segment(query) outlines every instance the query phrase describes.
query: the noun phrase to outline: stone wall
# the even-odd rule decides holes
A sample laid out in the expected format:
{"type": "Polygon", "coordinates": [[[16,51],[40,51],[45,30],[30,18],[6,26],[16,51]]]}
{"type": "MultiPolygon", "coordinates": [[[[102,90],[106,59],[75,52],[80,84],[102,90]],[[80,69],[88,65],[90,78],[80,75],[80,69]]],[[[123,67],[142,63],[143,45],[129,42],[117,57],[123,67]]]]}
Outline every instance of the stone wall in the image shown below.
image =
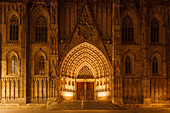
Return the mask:
{"type": "MultiPolygon", "coordinates": [[[[97,88],[100,86],[104,87],[106,84],[110,93],[109,99],[113,99],[121,101],[127,104],[131,104],[162,103],[170,99],[170,55],[169,20],[170,16],[169,12],[169,6],[165,4],[152,5],[143,3],[141,0],[140,5],[133,2],[129,3],[116,0],[113,1],[109,0],[104,2],[95,0],[88,0],[84,2],[80,0],[74,1],[59,0],[59,2],[52,2],[48,6],[42,2],[26,3],[20,2],[0,2],[0,80],[0,103],[18,103],[22,104],[31,103],[45,103],[50,100],[53,100],[59,97],[59,92],[65,88],[65,84],[69,85],[69,80],[74,81],[73,75],[72,67],[78,68],[76,67],[77,62],[73,65],[72,61],[76,61],[70,56],[74,53],[70,53],[68,59],[72,62],[71,67],[68,63],[63,69],[67,69],[63,76],[61,72],[62,64],[66,55],[75,47],[80,43],[87,42],[100,50],[103,56],[100,60],[101,54],[91,55],[98,49],[92,49],[89,47],[92,52],[87,52],[87,49],[84,49],[84,53],[88,53],[80,58],[88,57],[91,62],[91,66],[94,63],[99,64],[108,65],[110,69],[109,76],[105,68],[101,66],[94,68],[100,70],[98,74],[100,78],[97,78],[96,84],[97,88]],[[36,18],[40,15],[44,15],[47,21],[47,42],[40,43],[34,41],[35,35],[34,27],[36,18]],[[121,37],[122,21],[128,15],[132,19],[134,27],[134,43],[122,43],[121,37]],[[19,19],[18,41],[14,42],[10,41],[10,19],[14,15],[19,19]],[[159,37],[160,39],[158,43],[151,43],[151,22],[152,18],[156,18],[159,22],[159,37]],[[86,21],[82,24],[93,23],[86,27],[92,26],[92,35],[90,39],[82,39],[79,28],[80,27],[80,20],[86,21]],[[37,62],[36,60],[37,56],[43,56],[45,59],[45,74],[37,74],[37,62]],[[16,74],[10,73],[9,58],[14,55],[17,57],[17,70],[16,74]],[[131,59],[132,73],[128,75],[125,71],[125,60],[128,55],[131,59]],[[157,75],[152,74],[152,62],[155,55],[158,59],[159,66],[157,75]],[[61,79],[65,77],[69,78],[67,82],[63,84],[61,79]],[[83,17],[82,13],[86,13],[86,14],[87,18],[83,17]],[[107,78],[109,82],[105,82],[105,78],[107,78]],[[104,63],[103,57],[106,61],[104,63]],[[95,60],[91,57],[94,56],[95,60]]],[[[75,53],[75,59],[79,57],[79,55],[75,53]]],[[[85,59],[80,61],[85,62],[85,59]]],[[[76,82],[74,84],[75,87],[76,82]]]]}

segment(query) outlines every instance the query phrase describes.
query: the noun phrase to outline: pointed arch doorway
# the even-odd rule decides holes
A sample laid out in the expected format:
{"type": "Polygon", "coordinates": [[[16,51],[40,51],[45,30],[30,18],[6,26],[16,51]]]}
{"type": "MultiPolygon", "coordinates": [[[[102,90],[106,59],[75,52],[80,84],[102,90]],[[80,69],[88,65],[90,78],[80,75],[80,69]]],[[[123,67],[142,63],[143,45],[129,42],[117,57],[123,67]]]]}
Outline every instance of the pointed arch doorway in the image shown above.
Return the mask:
{"type": "Polygon", "coordinates": [[[88,68],[90,67],[84,66],[79,72],[76,80],[77,82],[77,100],[83,100],[81,99],[88,100],[94,100],[94,77],[90,69],[88,68]]]}
{"type": "Polygon", "coordinates": [[[80,44],[71,49],[64,58],[61,63],[60,74],[61,79],[60,77],[61,82],[60,87],[60,93],[63,98],[67,100],[80,100],[83,98],[86,100],[106,100],[110,98],[111,94],[111,80],[112,72],[111,65],[109,61],[102,52],[98,48],[91,44],[87,42],[84,42],[80,44]]]}

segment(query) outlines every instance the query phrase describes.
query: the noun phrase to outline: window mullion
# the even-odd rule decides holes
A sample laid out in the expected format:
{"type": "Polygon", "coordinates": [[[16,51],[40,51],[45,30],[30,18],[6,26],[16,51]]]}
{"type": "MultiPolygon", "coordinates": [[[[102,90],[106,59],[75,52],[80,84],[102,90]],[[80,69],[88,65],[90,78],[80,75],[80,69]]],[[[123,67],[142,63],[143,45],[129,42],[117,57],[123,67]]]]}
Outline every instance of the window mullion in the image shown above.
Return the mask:
{"type": "Polygon", "coordinates": [[[14,36],[13,40],[16,40],[16,25],[14,25],[14,36]]]}
{"type": "Polygon", "coordinates": [[[18,29],[19,31],[19,26],[17,24],[16,26],[16,40],[18,40],[19,33],[18,29]]]}
{"type": "Polygon", "coordinates": [[[159,42],[159,27],[157,27],[157,42],[159,42]]]}

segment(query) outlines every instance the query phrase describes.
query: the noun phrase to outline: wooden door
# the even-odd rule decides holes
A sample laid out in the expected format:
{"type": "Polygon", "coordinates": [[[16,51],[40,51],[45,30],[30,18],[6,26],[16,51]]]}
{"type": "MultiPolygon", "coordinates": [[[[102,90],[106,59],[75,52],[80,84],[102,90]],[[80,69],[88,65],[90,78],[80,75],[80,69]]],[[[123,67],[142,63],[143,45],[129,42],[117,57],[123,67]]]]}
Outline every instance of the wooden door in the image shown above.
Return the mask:
{"type": "Polygon", "coordinates": [[[87,84],[86,82],[87,86],[86,90],[87,88],[86,93],[86,99],[89,100],[94,100],[94,83],[92,82],[87,82],[87,84]]]}
{"type": "Polygon", "coordinates": [[[84,97],[84,82],[78,82],[77,85],[77,98],[78,100],[82,100],[82,97],[84,97]]]}

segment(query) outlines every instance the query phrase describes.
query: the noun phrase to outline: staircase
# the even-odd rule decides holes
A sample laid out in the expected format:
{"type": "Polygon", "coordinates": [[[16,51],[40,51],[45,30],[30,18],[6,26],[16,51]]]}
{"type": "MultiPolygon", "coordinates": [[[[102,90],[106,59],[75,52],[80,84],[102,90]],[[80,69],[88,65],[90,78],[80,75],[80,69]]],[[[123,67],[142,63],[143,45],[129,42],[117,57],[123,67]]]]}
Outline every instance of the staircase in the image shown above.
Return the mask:
{"type": "Polygon", "coordinates": [[[82,101],[80,100],[75,100],[73,101],[64,101],[60,103],[53,102],[52,104],[47,106],[47,109],[60,110],[117,110],[122,109],[118,106],[111,103],[113,102],[109,101],[105,101],[93,100],[84,101],[82,106],[82,101]]]}

